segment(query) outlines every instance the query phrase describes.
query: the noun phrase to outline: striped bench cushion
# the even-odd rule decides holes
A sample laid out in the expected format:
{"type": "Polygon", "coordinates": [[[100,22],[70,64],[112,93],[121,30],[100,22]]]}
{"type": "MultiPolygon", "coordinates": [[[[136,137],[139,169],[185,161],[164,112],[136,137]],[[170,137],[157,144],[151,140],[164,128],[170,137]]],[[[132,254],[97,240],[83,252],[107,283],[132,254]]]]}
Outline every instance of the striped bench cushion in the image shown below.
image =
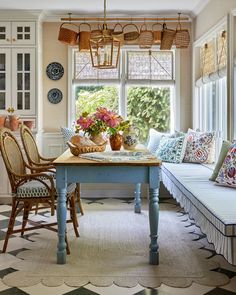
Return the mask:
{"type": "Polygon", "coordinates": [[[162,168],[162,173],[165,173],[168,177],[183,193],[191,202],[205,217],[216,228],[225,236],[231,237],[236,235],[236,190],[231,188],[219,186],[208,180],[212,173],[212,170],[205,166],[198,164],[183,163],[181,164],[163,163],[162,168]]]}

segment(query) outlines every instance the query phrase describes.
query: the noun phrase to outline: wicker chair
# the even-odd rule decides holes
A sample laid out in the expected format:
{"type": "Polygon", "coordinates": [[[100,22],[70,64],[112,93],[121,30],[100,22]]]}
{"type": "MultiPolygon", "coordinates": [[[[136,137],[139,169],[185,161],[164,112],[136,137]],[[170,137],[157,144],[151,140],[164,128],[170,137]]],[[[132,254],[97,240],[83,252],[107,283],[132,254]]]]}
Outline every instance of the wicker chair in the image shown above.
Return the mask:
{"type": "MultiPolygon", "coordinates": [[[[53,165],[53,160],[54,162],[55,158],[45,158],[40,155],[37,145],[31,131],[26,125],[22,124],[20,130],[21,139],[22,141],[26,156],[28,160],[28,162],[31,167],[31,171],[34,172],[34,168],[37,167],[46,167],[49,165],[53,165]]],[[[80,212],[83,216],[84,214],[83,208],[81,202],[80,189],[80,185],[81,184],[77,183],[76,188],[76,195],[77,201],[80,211],[80,212]]]]}
{"type": "MultiPolygon", "coordinates": [[[[27,164],[24,160],[22,152],[16,139],[9,129],[5,128],[0,128],[0,148],[3,160],[5,164],[12,190],[12,210],[2,252],[6,252],[9,238],[11,234],[18,233],[24,234],[25,231],[42,228],[46,228],[57,232],[57,229],[51,227],[57,225],[57,222],[44,224],[35,223],[29,219],[29,214],[31,210],[34,210],[33,206],[46,203],[50,205],[52,216],[54,213],[54,203],[56,192],[53,177],[44,172],[49,171],[54,167],[49,165],[46,168],[34,167],[34,173],[27,173],[27,169],[33,168],[27,164]],[[16,217],[23,209],[23,220],[21,229],[14,229],[14,225],[16,217]],[[30,227],[26,227],[28,221],[35,226],[30,227]]],[[[71,185],[68,189],[67,193],[69,197],[67,199],[70,206],[70,219],[66,221],[71,223],[72,221],[76,237],[80,236],[77,229],[78,225],[75,206],[75,185],[71,185]]],[[[67,242],[67,253],[69,253],[69,248],[67,242]]]]}

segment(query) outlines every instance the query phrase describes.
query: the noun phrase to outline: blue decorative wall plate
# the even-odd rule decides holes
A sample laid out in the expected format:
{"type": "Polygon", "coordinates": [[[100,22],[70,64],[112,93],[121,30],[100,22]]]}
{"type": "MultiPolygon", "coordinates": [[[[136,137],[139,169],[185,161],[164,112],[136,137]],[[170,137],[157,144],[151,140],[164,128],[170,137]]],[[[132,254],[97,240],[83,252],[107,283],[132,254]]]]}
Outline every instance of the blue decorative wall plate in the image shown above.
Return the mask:
{"type": "Polygon", "coordinates": [[[54,88],[50,90],[49,91],[47,95],[49,102],[54,103],[52,104],[56,104],[58,103],[62,100],[63,96],[62,92],[58,89],[56,88],[54,88]]]}
{"type": "Polygon", "coordinates": [[[54,62],[50,63],[47,67],[46,72],[48,77],[52,80],[58,80],[62,77],[64,73],[64,69],[62,65],[60,63],[56,62],[54,62]]]}

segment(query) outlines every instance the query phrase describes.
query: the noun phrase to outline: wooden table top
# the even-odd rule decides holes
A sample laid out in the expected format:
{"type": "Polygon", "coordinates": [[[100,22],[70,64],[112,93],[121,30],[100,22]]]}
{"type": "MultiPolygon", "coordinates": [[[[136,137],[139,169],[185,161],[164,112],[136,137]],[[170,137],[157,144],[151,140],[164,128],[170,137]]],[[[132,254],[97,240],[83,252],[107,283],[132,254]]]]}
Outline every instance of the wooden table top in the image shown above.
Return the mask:
{"type": "Polygon", "coordinates": [[[80,158],[80,157],[72,155],[69,149],[68,149],[53,162],[56,166],[84,166],[160,166],[161,164],[161,160],[157,159],[153,159],[142,161],[127,161],[121,162],[101,161],[97,161],[80,158]]]}

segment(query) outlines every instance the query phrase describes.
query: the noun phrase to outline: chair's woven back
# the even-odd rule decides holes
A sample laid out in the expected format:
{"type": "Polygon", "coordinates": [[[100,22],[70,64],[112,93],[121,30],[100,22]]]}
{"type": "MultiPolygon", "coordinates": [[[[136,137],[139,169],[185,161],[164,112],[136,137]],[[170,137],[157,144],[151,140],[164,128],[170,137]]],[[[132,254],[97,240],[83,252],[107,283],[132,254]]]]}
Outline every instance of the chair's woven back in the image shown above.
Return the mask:
{"type": "Polygon", "coordinates": [[[27,126],[23,125],[22,125],[20,130],[21,138],[24,148],[29,164],[34,163],[40,163],[40,158],[37,146],[34,138],[30,130],[27,126]]]}
{"type": "Polygon", "coordinates": [[[16,185],[19,179],[20,178],[16,176],[26,174],[26,168],[22,153],[19,145],[16,139],[9,129],[5,128],[1,128],[0,131],[0,147],[3,160],[5,164],[10,181],[11,183],[13,193],[15,190],[16,185]]]}

